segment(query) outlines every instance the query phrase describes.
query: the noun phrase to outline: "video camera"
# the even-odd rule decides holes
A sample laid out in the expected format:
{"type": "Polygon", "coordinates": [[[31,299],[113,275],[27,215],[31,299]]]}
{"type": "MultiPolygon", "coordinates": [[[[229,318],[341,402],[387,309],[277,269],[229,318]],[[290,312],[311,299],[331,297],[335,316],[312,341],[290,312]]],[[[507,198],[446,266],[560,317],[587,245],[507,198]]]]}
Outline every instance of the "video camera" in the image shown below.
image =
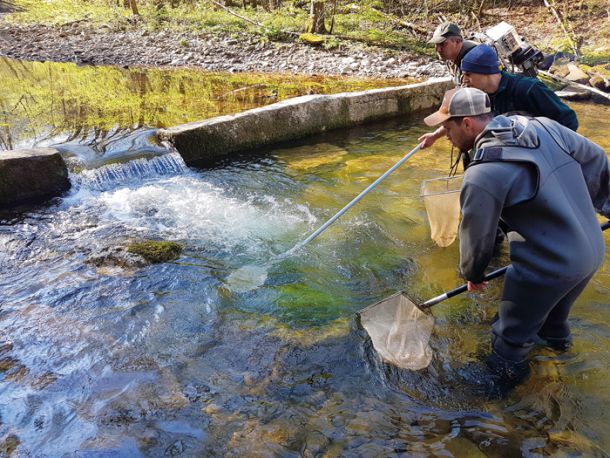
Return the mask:
{"type": "Polygon", "coordinates": [[[491,41],[491,45],[496,49],[499,57],[504,59],[514,66],[519,66],[525,76],[536,77],[538,72],[538,65],[543,61],[544,57],[543,53],[521,39],[513,27],[509,24],[505,22],[501,22],[485,32],[485,36],[491,41]]]}

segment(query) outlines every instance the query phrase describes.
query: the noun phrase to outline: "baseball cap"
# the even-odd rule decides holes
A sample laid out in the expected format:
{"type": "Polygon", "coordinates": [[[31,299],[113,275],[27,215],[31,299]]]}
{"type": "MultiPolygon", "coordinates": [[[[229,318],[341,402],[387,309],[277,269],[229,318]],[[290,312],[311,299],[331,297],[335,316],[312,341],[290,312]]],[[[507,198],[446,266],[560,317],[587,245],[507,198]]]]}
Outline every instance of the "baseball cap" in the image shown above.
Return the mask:
{"type": "Polygon", "coordinates": [[[462,72],[476,73],[481,74],[495,74],[500,73],[500,64],[496,52],[489,45],[483,44],[479,44],[467,53],[462,60],[460,68],[461,67],[462,72]]]}
{"type": "Polygon", "coordinates": [[[484,92],[475,88],[456,88],[446,92],[439,110],[424,119],[424,123],[429,126],[435,126],[453,117],[476,116],[482,114],[491,112],[491,104],[488,95],[484,92]]]}
{"type": "Polygon", "coordinates": [[[427,42],[432,44],[436,44],[444,42],[448,38],[454,36],[462,36],[460,27],[455,24],[450,22],[444,22],[437,27],[433,34],[432,38],[427,42]]]}

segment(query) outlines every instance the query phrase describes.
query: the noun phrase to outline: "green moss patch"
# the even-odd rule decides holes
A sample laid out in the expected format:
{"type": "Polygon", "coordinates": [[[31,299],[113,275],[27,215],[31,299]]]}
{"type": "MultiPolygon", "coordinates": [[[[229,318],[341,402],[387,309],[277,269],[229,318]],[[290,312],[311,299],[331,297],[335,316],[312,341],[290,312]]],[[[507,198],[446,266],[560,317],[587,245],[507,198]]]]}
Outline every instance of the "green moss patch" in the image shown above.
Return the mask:
{"type": "Polygon", "coordinates": [[[325,41],[325,37],[311,33],[304,33],[299,36],[300,40],[311,45],[315,46],[319,46],[323,45],[325,41]]]}
{"type": "Polygon", "coordinates": [[[182,251],[182,246],[175,242],[146,240],[144,241],[131,244],[128,248],[129,252],[140,256],[150,263],[159,263],[171,261],[177,259],[180,255],[182,251]]]}

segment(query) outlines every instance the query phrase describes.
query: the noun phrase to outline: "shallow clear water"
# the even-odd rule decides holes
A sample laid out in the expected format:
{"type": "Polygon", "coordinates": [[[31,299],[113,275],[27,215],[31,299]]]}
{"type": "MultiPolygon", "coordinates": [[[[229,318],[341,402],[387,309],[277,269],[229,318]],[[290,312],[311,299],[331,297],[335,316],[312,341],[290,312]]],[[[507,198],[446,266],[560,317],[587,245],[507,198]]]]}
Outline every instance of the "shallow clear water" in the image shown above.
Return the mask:
{"type": "MultiPolygon", "coordinates": [[[[539,350],[533,355],[535,375],[504,401],[485,401],[469,392],[460,382],[459,367],[484,355],[501,283],[497,281],[484,295],[458,297],[434,307],[436,325],[431,344],[435,355],[430,369],[403,373],[379,362],[355,320],[356,311],[402,288],[423,300],[462,283],[457,272],[457,245],[439,249],[431,240],[419,189],[422,179],[441,177],[449,167],[448,143],[441,142],[432,150],[418,153],[322,235],[291,257],[279,256],[308,235],[411,149],[425,129],[421,124],[398,122],[326,135],[257,157],[237,159],[206,170],[188,169],[177,156],[154,157],[71,175],[75,189],[49,206],[3,216],[0,226],[0,334],[14,343],[0,354],[0,443],[24,455],[73,456],[323,456],[606,456],[610,446],[607,430],[610,401],[610,355],[609,266],[605,264],[576,305],[572,315],[575,349],[561,357],[539,350]],[[143,267],[117,262],[116,248],[144,238],[180,241],[185,250],[177,261],[143,267]],[[267,279],[261,287],[239,293],[226,286],[229,275],[245,265],[267,266],[267,279]]],[[[584,133],[608,148],[610,119],[608,107],[577,105],[584,133]]],[[[507,263],[506,249],[494,262],[494,268],[507,263]]]]}

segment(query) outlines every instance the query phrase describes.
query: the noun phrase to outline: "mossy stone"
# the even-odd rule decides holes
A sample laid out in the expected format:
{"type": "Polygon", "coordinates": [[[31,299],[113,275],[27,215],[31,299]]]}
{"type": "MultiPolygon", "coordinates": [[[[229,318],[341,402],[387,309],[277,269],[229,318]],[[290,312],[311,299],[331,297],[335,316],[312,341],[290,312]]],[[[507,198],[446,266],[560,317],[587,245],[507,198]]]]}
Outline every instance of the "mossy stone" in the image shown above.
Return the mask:
{"type": "Polygon", "coordinates": [[[182,251],[182,246],[175,242],[146,240],[144,241],[131,244],[128,248],[129,252],[140,256],[150,263],[159,263],[171,261],[177,259],[180,255],[182,251]]]}
{"type": "Polygon", "coordinates": [[[327,39],[323,36],[318,35],[313,33],[304,33],[299,36],[300,40],[311,45],[315,46],[319,46],[323,45],[326,40],[327,39]]]}

